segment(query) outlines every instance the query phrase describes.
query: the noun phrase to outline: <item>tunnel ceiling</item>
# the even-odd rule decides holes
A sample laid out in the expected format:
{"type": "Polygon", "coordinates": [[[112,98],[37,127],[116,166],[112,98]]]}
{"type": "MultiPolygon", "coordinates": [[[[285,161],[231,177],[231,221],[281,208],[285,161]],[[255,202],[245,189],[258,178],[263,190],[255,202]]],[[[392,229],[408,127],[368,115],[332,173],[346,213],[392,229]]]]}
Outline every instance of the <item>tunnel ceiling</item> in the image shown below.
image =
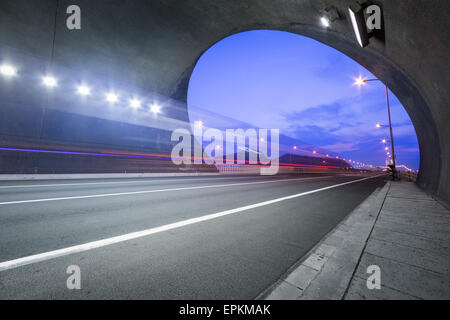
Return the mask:
{"type": "Polygon", "coordinates": [[[117,79],[135,87],[185,101],[190,75],[200,55],[215,43],[228,36],[243,31],[261,29],[283,30],[311,37],[339,50],[354,59],[386,83],[396,95],[409,113],[417,132],[421,154],[421,170],[419,181],[421,186],[445,199],[450,199],[450,146],[449,111],[450,99],[446,92],[450,84],[449,60],[450,45],[448,13],[450,9],[450,3],[445,0],[430,0],[374,1],[383,7],[386,39],[384,43],[373,41],[368,47],[361,49],[355,40],[347,12],[348,5],[354,1],[294,0],[254,0],[250,1],[234,0],[103,0],[91,1],[43,0],[37,1],[18,0],[14,1],[2,1],[0,5],[0,57],[13,57],[18,51],[36,60],[35,69],[44,69],[53,65],[64,66],[83,74],[96,75],[110,79],[117,79]],[[66,8],[73,4],[79,5],[82,11],[82,30],[67,30],[66,25],[66,8]],[[341,17],[327,29],[321,27],[319,21],[322,11],[332,5],[336,7],[341,17]]]}

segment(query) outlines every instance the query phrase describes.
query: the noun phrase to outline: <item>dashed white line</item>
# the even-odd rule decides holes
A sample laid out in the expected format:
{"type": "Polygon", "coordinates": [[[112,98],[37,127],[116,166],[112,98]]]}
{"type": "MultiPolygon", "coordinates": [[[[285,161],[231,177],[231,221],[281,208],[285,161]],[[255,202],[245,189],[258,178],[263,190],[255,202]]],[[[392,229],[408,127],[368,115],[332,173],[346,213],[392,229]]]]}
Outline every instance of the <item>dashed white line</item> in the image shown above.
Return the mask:
{"type": "Polygon", "coordinates": [[[86,251],[139,238],[190,225],[215,219],[229,215],[238,213],[288,200],[319,192],[359,182],[381,176],[385,176],[384,175],[373,176],[334,185],[283,197],[258,203],[237,208],[220,212],[202,216],[173,223],[157,227],[113,237],[78,245],[56,250],[20,258],[0,263],[0,271],[4,271],[26,265],[48,260],[63,256],[86,251]]]}

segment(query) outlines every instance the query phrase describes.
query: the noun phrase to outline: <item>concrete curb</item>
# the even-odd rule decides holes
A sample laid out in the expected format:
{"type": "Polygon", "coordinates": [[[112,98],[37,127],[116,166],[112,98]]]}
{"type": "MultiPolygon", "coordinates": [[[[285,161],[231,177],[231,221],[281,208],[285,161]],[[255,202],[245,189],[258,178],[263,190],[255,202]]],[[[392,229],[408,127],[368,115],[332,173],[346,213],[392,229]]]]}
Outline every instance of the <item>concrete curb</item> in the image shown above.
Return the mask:
{"type": "Polygon", "coordinates": [[[27,180],[53,180],[64,179],[68,180],[75,179],[100,179],[123,178],[139,178],[162,177],[178,177],[201,176],[217,176],[221,174],[217,173],[182,173],[178,172],[176,173],[116,173],[94,174],[4,174],[0,175],[0,181],[27,180]]]}
{"type": "Polygon", "coordinates": [[[375,191],[305,256],[281,279],[277,283],[262,294],[259,298],[269,300],[338,300],[343,299],[351,281],[361,256],[388,192],[391,181],[382,188],[375,191]]]}

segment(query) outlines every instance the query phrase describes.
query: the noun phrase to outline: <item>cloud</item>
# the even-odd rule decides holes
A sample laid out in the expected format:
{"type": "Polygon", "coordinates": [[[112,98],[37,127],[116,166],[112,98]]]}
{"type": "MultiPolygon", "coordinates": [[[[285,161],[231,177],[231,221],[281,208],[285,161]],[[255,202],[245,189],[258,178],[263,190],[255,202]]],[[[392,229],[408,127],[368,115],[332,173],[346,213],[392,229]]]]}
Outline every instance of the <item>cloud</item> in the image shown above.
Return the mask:
{"type": "Polygon", "coordinates": [[[340,142],[338,143],[327,145],[321,147],[329,151],[338,153],[342,152],[346,152],[359,150],[358,143],[347,142],[345,143],[340,142]]]}

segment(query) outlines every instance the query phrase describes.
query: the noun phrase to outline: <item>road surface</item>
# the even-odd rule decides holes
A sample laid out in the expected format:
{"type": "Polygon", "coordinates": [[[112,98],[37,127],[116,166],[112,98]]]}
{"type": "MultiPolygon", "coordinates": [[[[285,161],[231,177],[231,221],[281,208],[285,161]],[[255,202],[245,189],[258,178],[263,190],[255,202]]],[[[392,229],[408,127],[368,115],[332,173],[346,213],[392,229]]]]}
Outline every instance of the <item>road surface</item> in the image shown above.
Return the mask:
{"type": "Polygon", "coordinates": [[[177,177],[173,178],[31,181],[0,182],[0,299],[253,299],[275,282],[358,205],[377,188],[383,186],[386,178],[360,175],[320,175],[273,176],[177,177]],[[68,290],[66,283],[68,277],[67,268],[72,265],[79,266],[81,273],[81,290],[68,290]]]}

